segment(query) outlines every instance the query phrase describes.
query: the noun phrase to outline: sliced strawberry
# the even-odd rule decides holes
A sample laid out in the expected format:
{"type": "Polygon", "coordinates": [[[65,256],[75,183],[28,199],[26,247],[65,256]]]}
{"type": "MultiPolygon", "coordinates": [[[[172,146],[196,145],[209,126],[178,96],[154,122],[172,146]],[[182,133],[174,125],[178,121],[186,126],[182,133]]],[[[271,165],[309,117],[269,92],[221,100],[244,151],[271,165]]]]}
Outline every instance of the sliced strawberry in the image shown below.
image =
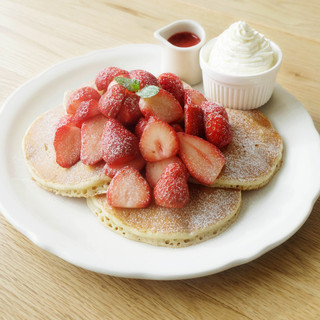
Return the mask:
{"type": "Polygon", "coordinates": [[[68,99],[65,107],[68,114],[75,114],[81,103],[81,102],[86,101],[93,99],[94,100],[99,101],[100,97],[100,94],[94,88],[87,86],[73,91],[70,95],[68,99]]]}
{"type": "Polygon", "coordinates": [[[119,84],[116,84],[111,87],[102,95],[98,105],[99,110],[103,115],[107,117],[116,118],[121,108],[125,98],[126,92],[125,88],[119,84]]]}
{"type": "Polygon", "coordinates": [[[174,208],[180,208],[184,206],[188,203],[189,199],[189,189],[187,179],[185,174],[185,170],[181,164],[177,163],[170,163],[164,170],[154,189],[154,198],[157,205],[165,207],[174,208]]]}
{"type": "Polygon", "coordinates": [[[117,67],[107,67],[100,71],[97,76],[95,80],[95,84],[98,90],[101,91],[105,92],[108,88],[109,85],[115,77],[120,76],[127,76],[129,75],[128,71],[122,69],[117,67]]]}
{"type": "Polygon", "coordinates": [[[147,118],[141,117],[136,125],[135,130],[135,135],[140,139],[145,128],[148,122],[147,118]]]}
{"type": "Polygon", "coordinates": [[[151,198],[151,191],[150,187],[147,182],[137,170],[131,167],[127,166],[118,171],[114,177],[111,181],[107,190],[107,201],[109,205],[113,207],[130,208],[142,208],[146,207],[150,204],[151,198]]]}
{"type": "Polygon", "coordinates": [[[200,106],[206,115],[206,113],[211,113],[213,113],[212,112],[220,114],[221,116],[225,118],[229,121],[228,115],[225,108],[222,106],[214,102],[207,101],[203,101],[200,106]]]}
{"type": "Polygon", "coordinates": [[[103,133],[104,128],[107,118],[102,115],[97,115],[85,121],[84,121],[81,127],[81,152],[80,156],[81,162],[87,165],[93,165],[102,160],[101,138],[103,133]]]}
{"type": "Polygon", "coordinates": [[[98,108],[98,101],[97,101],[93,99],[90,100],[81,102],[81,103],[74,116],[74,121],[77,123],[81,123],[86,120],[97,115],[101,114],[98,108]]]}
{"type": "Polygon", "coordinates": [[[171,93],[178,101],[183,108],[184,104],[184,88],[183,83],[179,77],[172,73],[163,73],[158,76],[158,80],[160,84],[161,87],[171,93]]]}
{"type": "Polygon", "coordinates": [[[56,160],[57,164],[64,168],[68,168],[75,164],[80,160],[81,140],[81,129],[70,122],[67,122],[65,116],[63,120],[59,123],[55,133],[54,142],[53,142],[56,155],[56,160]],[[62,121],[66,121],[64,125],[62,121]]]}
{"type": "Polygon", "coordinates": [[[152,85],[159,86],[159,83],[157,78],[151,73],[147,71],[138,69],[137,70],[133,70],[129,72],[129,75],[131,79],[135,79],[139,81],[140,85],[140,89],[141,89],[147,85],[152,85]]]}
{"type": "Polygon", "coordinates": [[[228,116],[225,108],[221,106],[214,103],[205,102],[201,106],[205,112],[204,120],[205,130],[206,139],[210,142],[216,146],[221,149],[227,145],[232,141],[232,130],[228,120],[228,116]]]}
{"type": "Polygon", "coordinates": [[[142,116],[142,114],[139,107],[139,101],[140,97],[134,93],[132,92],[127,91],[124,100],[117,117],[117,120],[121,122],[123,125],[128,126],[135,125],[142,116]]]}
{"type": "Polygon", "coordinates": [[[150,162],[157,161],[171,157],[177,154],[179,147],[179,141],[177,137],[177,134],[173,128],[167,123],[161,120],[154,118],[150,118],[142,134],[139,144],[140,151],[145,160],[150,162]]]}
{"type": "Polygon", "coordinates": [[[140,98],[139,105],[142,114],[146,117],[154,116],[164,121],[169,123],[174,122],[180,120],[183,116],[183,109],[179,103],[172,94],[165,90],[160,88],[158,93],[152,97],[146,98],[140,98]]]}
{"type": "Polygon", "coordinates": [[[200,106],[203,101],[207,101],[207,100],[204,95],[200,92],[194,89],[190,88],[186,89],[185,88],[184,100],[185,106],[186,104],[191,105],[196,105],[200,106]]]}
{"type": "Polygon", "coordinates": [[[179,163],[184,167],[186,176],[188,177],[188,172],[185,166],[181,160],[176,156],[174,156],[169,158],[154,162],[147,162],[146,165],[146,178],[149,184],[153,189],[160,178],[160,177],[165,168],[171,163],[179,163]]]}
{"type": "Polygon", "coordinates": [[[76,121],[74,119],[74,115],[69,114],[65,114],[61,116],[57,124],[56,129],[57,129],[62,126],[67,125],[76,125],[76,121]]]}
{"type": "Polygon", "coordinates": [[[176,123],[175,124],[171,124],[171,125],[176,132],[184,132],[184,131],[181,125],[176,123]]]}
{"type": "Polygon", "coordinates": [[[185,133],[196,136],[203,137],[205,136],[204,123],[204,113],[201,107],[197,105],[190,104],[186,104],[184,109],[185,113],[185,119],[184,117],[185,125],[185,133]]]}
{"type": "Polygon", "coordinates": [[[211,185],[217,177],[225,164],[225,160],[223,155],[219,149],[209,142],[199,137],[180,132],[177,133],[180,143],[180,147],[179,156],[186,166],[191,176],[193,177],[201,183],[207,185],[211,185]]]}
{"type": "Polygon", "coordinates": [[[124,127],[120,122],[115,119],[109,118],[111,119],[107,119],[103,132],[101,143],[102,149],[103,158],[107,164],[112,165],[117,165],[125,163],[134,159],[139,156],[139,141],[137,137],[131,132],[124,127]]]}
{"type": "Polygon", "coordinates": [[[130,161],[123,164],[115,165],[109,165],[106,163],[104,167],[104,170],[105,174],[111,178],[113,178],[118,171],[126,166],[129,166],[134,168],[139,171],[141,171],[144,167],[146,163],[142,156],[140,154],[138,157],[130,161]]]}

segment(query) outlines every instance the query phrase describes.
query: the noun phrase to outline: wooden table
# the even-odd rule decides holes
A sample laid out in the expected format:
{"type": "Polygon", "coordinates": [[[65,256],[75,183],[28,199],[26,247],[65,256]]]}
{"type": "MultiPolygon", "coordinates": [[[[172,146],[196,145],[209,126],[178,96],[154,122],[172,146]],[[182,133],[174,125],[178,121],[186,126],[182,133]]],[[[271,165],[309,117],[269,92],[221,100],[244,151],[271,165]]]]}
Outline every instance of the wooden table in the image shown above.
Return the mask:
{"type": "MultiPolygon", "coordinates": [[[[0,214],[0,319],[320,319],[320,203],[318,199],[308,220],[294,236],[282,245],[252,262],[212,276],[182,281],[154,281],[117,278],[87,271],[72,265],[37,247],[17,231],[0,214]]],[[[0,75],[0,106],[13,90],[48,67],[65,59],[97,50],[132,43],[157,43],[153,36],[153,31],[177,19],[190,18],[198,21],[206,28],[208,39],[216,36],[233,22],[242,19],[279,44],[283,51],[284,59],[278,79],[278,83],[298,98],[311,115],[319,132],[320,129],[320,3],[316,0],[297,1],[257,0],[232,1],[216,0],[189,0],[79,1],[1,0],[0,5],[0,75]]]]}

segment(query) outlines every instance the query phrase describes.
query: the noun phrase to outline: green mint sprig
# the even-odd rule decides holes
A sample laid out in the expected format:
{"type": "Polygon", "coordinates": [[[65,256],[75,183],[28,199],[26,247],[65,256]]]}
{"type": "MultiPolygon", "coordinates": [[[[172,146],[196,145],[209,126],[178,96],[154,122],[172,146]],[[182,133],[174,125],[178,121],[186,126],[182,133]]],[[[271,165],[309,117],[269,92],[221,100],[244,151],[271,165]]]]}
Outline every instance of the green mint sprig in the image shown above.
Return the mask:
{"type": "Polygon", "coordinates": [[[140,91],[140,84],[138,80],[136,79],[127,78],[123,77],[115,77],[114,80],[118,83],[124,87],[129,91],[134,92],[139,96],[143,98],[149,98],[155,95],[159,92],[159,87],[152,85],[148,85],[143,88],[140,91]]]}

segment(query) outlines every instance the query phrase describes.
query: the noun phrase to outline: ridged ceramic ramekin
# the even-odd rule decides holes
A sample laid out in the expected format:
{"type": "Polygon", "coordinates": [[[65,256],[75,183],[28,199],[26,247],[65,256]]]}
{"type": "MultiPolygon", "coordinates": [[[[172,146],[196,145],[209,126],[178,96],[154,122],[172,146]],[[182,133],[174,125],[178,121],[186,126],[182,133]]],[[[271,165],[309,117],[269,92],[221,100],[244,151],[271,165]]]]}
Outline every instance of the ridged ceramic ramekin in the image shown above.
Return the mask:
{"type": "Polygon", "coordinates": [[[248,110],[260,107],[266,103],[271,97],[275,85],[276,77],[281,65],[282,59],[282,53],[280,47],[273,42],[269,41],[274,52],[276,61],[273,67],[263,72],[249,75],[234,75],[218,72],[212,69],[208,64],[209,55],[216,39],[216,37],[207,43],[200,51],[200,66],[202,70],[203,83],[205,95],[209,100],[216,102],[226,107],[235,109],[248,110]]]}

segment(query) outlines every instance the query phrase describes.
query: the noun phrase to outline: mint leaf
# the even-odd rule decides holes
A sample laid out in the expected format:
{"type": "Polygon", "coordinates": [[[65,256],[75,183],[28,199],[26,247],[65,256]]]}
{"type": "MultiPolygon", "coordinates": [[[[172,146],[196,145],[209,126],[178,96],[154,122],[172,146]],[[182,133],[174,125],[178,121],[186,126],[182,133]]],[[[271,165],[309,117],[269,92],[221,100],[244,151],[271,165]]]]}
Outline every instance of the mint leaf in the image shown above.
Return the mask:
{"type": "Polygon", "coordinates": [[[114,80],[118,83],[124,87],[129,91],[136,92],[140,89],[140,84],[138,80],[129,78],[121,77],[115,77],[114,80]]]}
{"type": "Polygon", "coordinates": [[[159,87],[157,86],[152,85],[148,85],[146,86],[139,91],[135,93],[137,94],[137,95],[143,98],[149,98],[155,95],[159,92],[159,87]]]}

